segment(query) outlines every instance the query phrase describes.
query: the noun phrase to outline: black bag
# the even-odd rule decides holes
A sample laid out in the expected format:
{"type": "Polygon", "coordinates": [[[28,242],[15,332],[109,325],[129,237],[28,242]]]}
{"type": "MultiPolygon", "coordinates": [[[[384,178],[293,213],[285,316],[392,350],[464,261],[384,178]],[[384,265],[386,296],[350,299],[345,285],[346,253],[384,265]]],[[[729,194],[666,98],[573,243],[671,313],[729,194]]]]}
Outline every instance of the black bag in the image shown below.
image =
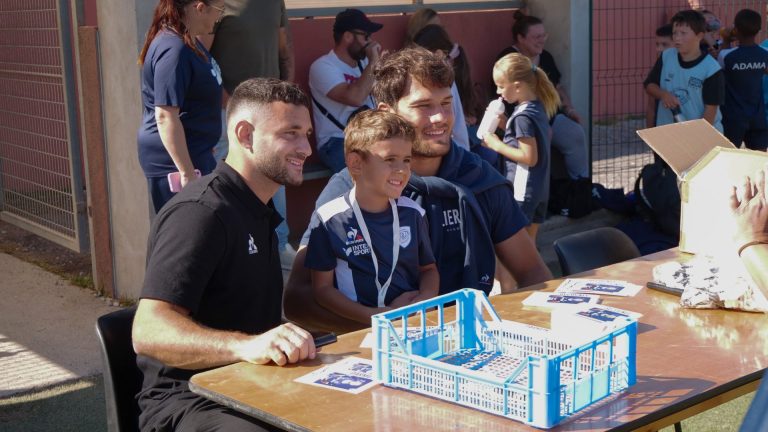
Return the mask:
{"type": "Polygon", "coordinates": [[[678,239],[680,230],[680,221],[681,199],[678,187],[676,175],[667,164],[662,161],[657,161],[643,167],[635,183],[635,194],[638,212],[646,219],[653,223],[660,231],[678,239]]]}
{"type": "Polygon", "coordinates": [[[574,180],[569,178],[565,179],[552,179],[550,185],[550,192],[548,206],[549,211],[552,213],[573,218],[580,218],[591,213],[594,208],[592,196],[592,181],[588,178],[581,178],[574,180]]]}

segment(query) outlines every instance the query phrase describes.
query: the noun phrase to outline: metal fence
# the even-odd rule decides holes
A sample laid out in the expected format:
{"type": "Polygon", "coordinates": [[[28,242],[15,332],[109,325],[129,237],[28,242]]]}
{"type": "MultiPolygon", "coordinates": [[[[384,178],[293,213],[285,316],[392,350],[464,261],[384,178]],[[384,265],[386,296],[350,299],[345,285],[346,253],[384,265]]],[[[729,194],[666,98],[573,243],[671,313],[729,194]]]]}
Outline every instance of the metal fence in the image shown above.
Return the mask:
{"type": "Polygon", "coordinates": [[[0,217],[65,246],[80,251],[86,250],[88,245],[80,147],[78,136],[73,63],[71,5],[67,0],[28,0],[23,2],[0,1],[0,130],[0,217]]]}
{"type": "MultiPolygon", "coordinates": [[[[765,18],[768,6],[767,0],[722,0],[709,2],[678,0],[592,0],[592,7],[592,160],[593,180],[609,187],[623,187],[627,192],[632,188],[640,168],[652,160],[652,151],[637,137],[636,130],[645,128],[645,113],[648,99],[642,84],[657,58],[655,47],[655,30],[669,21],[677,11],[691,8],[706,9],[714,13],[724,27],[730,27],[737,12],[744,8],[754,9],[765,18]]],[[[765,23],[762,32],[758,37],[758,42],[766,38],[765,23]]]]}

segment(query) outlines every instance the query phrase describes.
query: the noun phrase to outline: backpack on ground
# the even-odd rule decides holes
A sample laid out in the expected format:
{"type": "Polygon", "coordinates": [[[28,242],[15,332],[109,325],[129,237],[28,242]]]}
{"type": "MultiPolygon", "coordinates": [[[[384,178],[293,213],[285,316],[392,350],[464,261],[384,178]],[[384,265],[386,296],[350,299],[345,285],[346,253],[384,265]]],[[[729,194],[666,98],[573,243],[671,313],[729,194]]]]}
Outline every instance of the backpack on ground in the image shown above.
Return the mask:
{"type": "Polygon", "coordinates": [[[657,161],[643,167],[635,183],[635,194],[638,211],[640,215],[654,224],[661,232],[679,239],[681,199],[676,175],[668,165],[662,161],[657,161]]]}
{"type": "Polygon", "coordinates": [[[551,179],[550,184],[550,191],[548,205],[548,210],[552,213],[573,218],[580,218],[591,213],[595,206],[593,202],[592,189],[592,181],[588,178],[580,178],[575,180],[567,178],[565,179],[551,179]]]}

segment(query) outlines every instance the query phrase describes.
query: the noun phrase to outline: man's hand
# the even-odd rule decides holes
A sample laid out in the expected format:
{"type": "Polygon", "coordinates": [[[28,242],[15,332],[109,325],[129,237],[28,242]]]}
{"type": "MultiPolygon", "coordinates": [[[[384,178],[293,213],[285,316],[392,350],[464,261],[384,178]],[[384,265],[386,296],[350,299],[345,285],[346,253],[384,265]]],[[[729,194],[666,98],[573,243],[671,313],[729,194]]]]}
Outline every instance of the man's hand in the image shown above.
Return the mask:
{"type": "Polygon", "coordinates": [[[242,341],[235,349],[235,353],[241,360],[257,364],[265,364],[271,361],[280,366],[298,362],[308,358],[313,360],[317,354],[311,334],[305,330],[291,323],[286,323],[262,334],[250,337],[242,341]]]}
{"type": "Polygon", "coordinates": [[[740,191],[734,184],[730,198],[730,206],[734,217],[735,231],[734,240],[738,252],[743,246],[753,242],[768,242],[768,205],[766,201],[766,168],[755,175],[755,181],[746,176],[740,191]]]}
{"type": "Polygon", "coordinates": [[[374,65],[377,63],[381,56],[382,47],[379,43],[373,40],[369,40],[371,41],[365,46],[365,53],[370,65],[374,65]]]}

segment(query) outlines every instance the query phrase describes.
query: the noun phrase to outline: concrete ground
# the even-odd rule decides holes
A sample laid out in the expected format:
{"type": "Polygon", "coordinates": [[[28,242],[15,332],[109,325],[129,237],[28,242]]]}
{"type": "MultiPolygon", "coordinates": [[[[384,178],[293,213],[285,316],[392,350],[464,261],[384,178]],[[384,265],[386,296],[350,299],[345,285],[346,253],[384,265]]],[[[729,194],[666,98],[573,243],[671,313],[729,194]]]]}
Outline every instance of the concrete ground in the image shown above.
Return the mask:
{"type": "Polygon", "coordinates": [[[61,278],[38,267],[6,254],[0,253],[0,398],[28,392],[84,377],[89,377],[101,374],[101,363],[99,347],[94,328],[96,317],[117,309],[94,295],[92,291],[73,286],[61,278]]]}

